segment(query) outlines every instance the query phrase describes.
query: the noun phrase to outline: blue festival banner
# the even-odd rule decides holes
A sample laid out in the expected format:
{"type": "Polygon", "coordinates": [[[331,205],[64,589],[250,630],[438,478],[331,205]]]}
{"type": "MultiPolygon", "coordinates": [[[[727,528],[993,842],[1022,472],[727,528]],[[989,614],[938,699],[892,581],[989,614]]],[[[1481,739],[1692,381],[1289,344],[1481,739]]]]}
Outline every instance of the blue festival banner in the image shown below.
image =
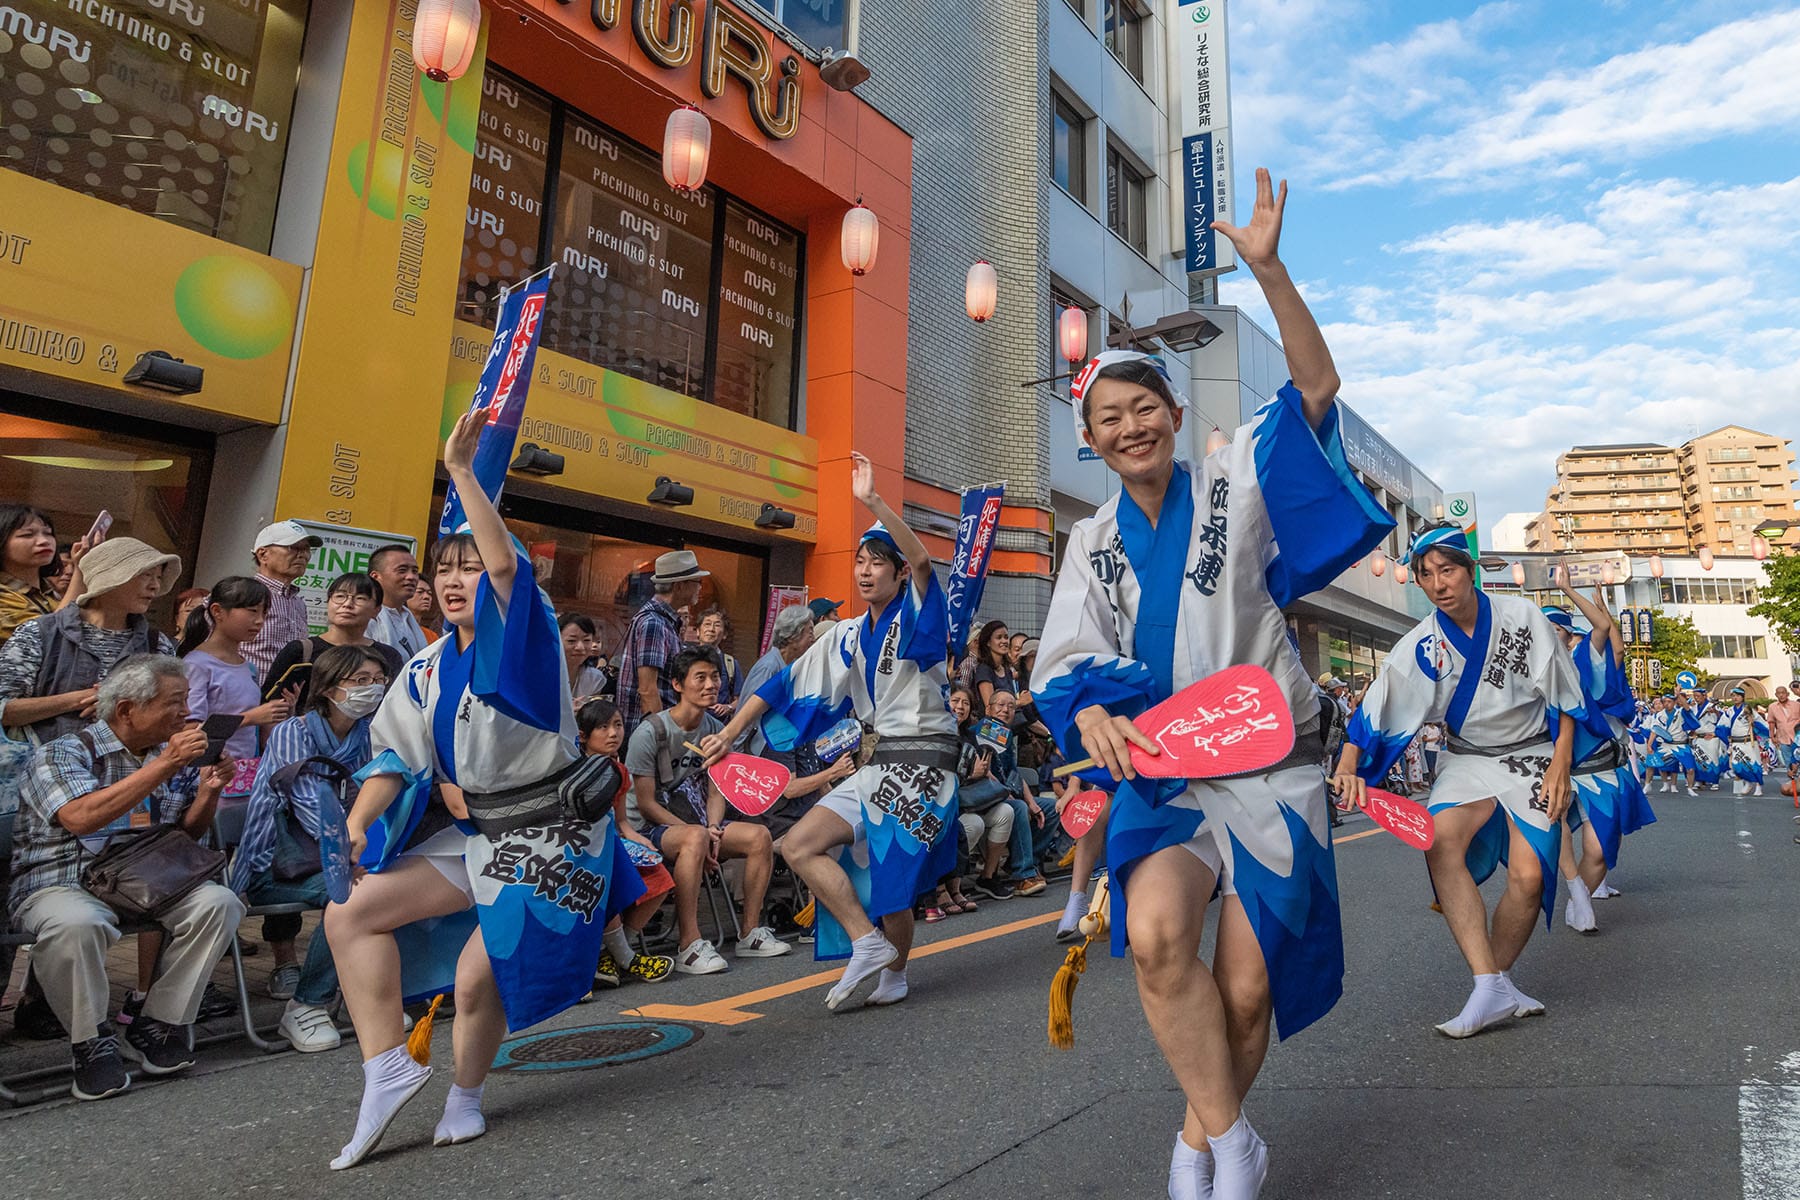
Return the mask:
{"type": "MultiPolygon", "coordinates": [[[[504,294],[493,340],[469,411],[487,409],[488,417],[475,456],[474,473],[491,500],[498,502],[517,440],[535,360],[551,276],[547,269],[504,294]]],[[[456,532],[467,519],[454,481],[448,485],[438,527],[439,537],[456,532]]]]}
{"type": "Polygon", "coordinates": [[[1004,495],[1004,483],[964,489],[958,531],[948,579],[947,598],[949,617],[949,653],[953,662],[963,654],[971,625],[983,594],[1004,495]]]}

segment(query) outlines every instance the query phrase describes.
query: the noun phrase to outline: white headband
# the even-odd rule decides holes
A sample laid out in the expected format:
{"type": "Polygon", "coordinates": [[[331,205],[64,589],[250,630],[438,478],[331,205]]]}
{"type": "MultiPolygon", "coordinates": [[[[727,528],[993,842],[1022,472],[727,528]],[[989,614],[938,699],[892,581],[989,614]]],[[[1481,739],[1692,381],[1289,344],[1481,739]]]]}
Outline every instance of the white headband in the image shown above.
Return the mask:
{"type": "Polygon", "coordinates": [[[1074,426],[1078,444],[1087,429],[1084,414],[1087,391],[1102,370],[1115,365],[1136,362],[1146,362],[1162,378],[1170,393],[1177,410],[1185,410],[1188,406],[1187,396],[1175,385],[1163,360],[1158,356],[1130,350],[1107,350],[1091,359],[1074,378],[1071,389],[1074,426]]]}

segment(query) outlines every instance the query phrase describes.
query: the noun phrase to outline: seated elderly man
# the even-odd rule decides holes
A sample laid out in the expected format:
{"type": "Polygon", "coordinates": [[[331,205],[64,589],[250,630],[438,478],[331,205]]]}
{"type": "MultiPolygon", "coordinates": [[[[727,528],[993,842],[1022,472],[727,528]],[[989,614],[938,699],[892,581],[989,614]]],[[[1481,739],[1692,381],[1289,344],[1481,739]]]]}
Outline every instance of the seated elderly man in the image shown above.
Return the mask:
{"type": "MultiPolygon", "coordinates": [[[[80,886],[83,869],[111,834],[170,821],[196,837],[210,826],[220,792],[231,776],[231,762],[223,762],[176,779],[206,753],[207,737],[198,729],[185,729],[188,684],[182,663],[171,656],[143,654],[124,659],[99,687],[96,704],[99,719],[38,748],[24,777],[9,907],[15,927],[38,938],[31,951],[35,971],[53,1011],[69,1031],[74,1069],[73,1096],[92,1101],[123,1091],[130,1083],[107,1015],[106,951],[121,937],[116,914],[80,886]]],[[[243,916],[243,903],[225,886],[206,882],[179,899],[159,920],[168,935],[159,976],[125,1035],[125,1049],[151,1075],[173,1074],[194,1064],[188,1027],[196,1018],[205,984],[243,916]]]]}

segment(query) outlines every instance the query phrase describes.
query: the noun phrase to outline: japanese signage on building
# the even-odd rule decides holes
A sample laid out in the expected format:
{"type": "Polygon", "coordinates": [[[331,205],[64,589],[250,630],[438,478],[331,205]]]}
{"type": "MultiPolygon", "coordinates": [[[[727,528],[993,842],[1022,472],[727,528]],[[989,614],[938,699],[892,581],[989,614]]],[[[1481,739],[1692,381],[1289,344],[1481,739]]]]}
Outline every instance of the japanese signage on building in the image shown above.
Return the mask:
{"type": "Polygon", "coordinates": [[[1179,101],[1172,114],[1175,123],[1170,179],[1181,180],[1182,201],[1178,211],[1177,239],[1185,248],[1188,274],[1214,274],[1235,268],[1235,256],[1229,240],[1210,229],[1213,220],[1232,221],[1232,174],[1225,0],[1179,0],[1172,14],[1170,80],[1179,101]]]}

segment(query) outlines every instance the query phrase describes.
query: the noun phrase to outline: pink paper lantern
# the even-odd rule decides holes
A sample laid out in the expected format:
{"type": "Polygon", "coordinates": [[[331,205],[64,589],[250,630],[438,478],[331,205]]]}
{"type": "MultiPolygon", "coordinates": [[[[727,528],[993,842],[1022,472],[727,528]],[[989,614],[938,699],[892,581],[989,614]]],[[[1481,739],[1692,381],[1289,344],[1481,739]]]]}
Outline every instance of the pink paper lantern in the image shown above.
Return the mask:
{"type": "Polygon", "coordinates": [[[993,316],[997,305],[997,275],[993,266],[986,260],[977,260],[968,270],[965,283],[965,306],[968,316],[977,323],[984,323],[993,316]]]}
{"type": "Polygon", "coordinates": [[[414,64],[429,78],[440,83],[461,78],[471,64],[479,38],[481,19],[479,0],[421,0],[418,6],[412,41],[414,64]]]}
{"type": "Polygon", "coordinates": [[[1396,563],[1394,569],[1394,578],[1397,583],[1405,585],[1409,582],[1410,574],[1408,567],[1403,563],[1396,563]]]}
{"type": "Polygon", "coordinates": [[[1769,552],[1767,541],[1760,536],[1753,536],[1752,545],[1752,556],[1758,561],[1763,561],[1767,559],[1769,552]]]}
{"type": "Polygon", "coordinates": [[[1386,554],[1378,552],[1371,557],[1371,573],[1376,577],[1381,577],[1385,574],[1388,560],[1386,554]]]}
{"type": "Polygon", "coordinates": [[[1071,365],[1085,359],[1088,334],[1088,315],[1079,307],[1069,306],[1062,311],[1058,319],[1058,340],[1060,353],[1071,365]]]}
{"type": "Polygon", "coordinates": [[[1228,436],[1215,426],[1207,437],[1205,445],[1205,454],[1209,457],[1213,454],[1226,448],[1230,443],[1228,436]]]}
{"type": "Polygon", "coordinates": [[[1514,562],[1511,567],[1511,577],[1514,585],[1523,588],[1525,581],[1525,570],[1522,563],[1518,562],[1514,562]]]}
{"type": "Polygon", "coordinates": [[[1710,547],[1703,546],[1698,549],[1698,558],[1701,568],[1706,571],[1710,571],[1714,568],[1715,559],[1714,554],[1710,547]]]}
{"type": "Polygon", "coordinates": [[[854,276],[863,276],[873,267],[877,255],[879,235],[879,223],[875,214],[859,202],[845,213],[842,224],[841,239],[841,254],[844,265],[854,276]]]}
{"type": "Polygon", "coordinates": [[[672,111],[666,121],[662,160],[662,175],[671,188],[685,195],[700,189],[705,181],[710,156],[711,125],[707,117],[694,106],[683,106],[672,111]]]}
{"type": "Polygon", "coordinates": [[[1650,571],[1653,578],[1659,579],[1663,577],[1665,568],[1663,561],[1660,555],[1651,555],[1649,562],[1650,571]]]}

